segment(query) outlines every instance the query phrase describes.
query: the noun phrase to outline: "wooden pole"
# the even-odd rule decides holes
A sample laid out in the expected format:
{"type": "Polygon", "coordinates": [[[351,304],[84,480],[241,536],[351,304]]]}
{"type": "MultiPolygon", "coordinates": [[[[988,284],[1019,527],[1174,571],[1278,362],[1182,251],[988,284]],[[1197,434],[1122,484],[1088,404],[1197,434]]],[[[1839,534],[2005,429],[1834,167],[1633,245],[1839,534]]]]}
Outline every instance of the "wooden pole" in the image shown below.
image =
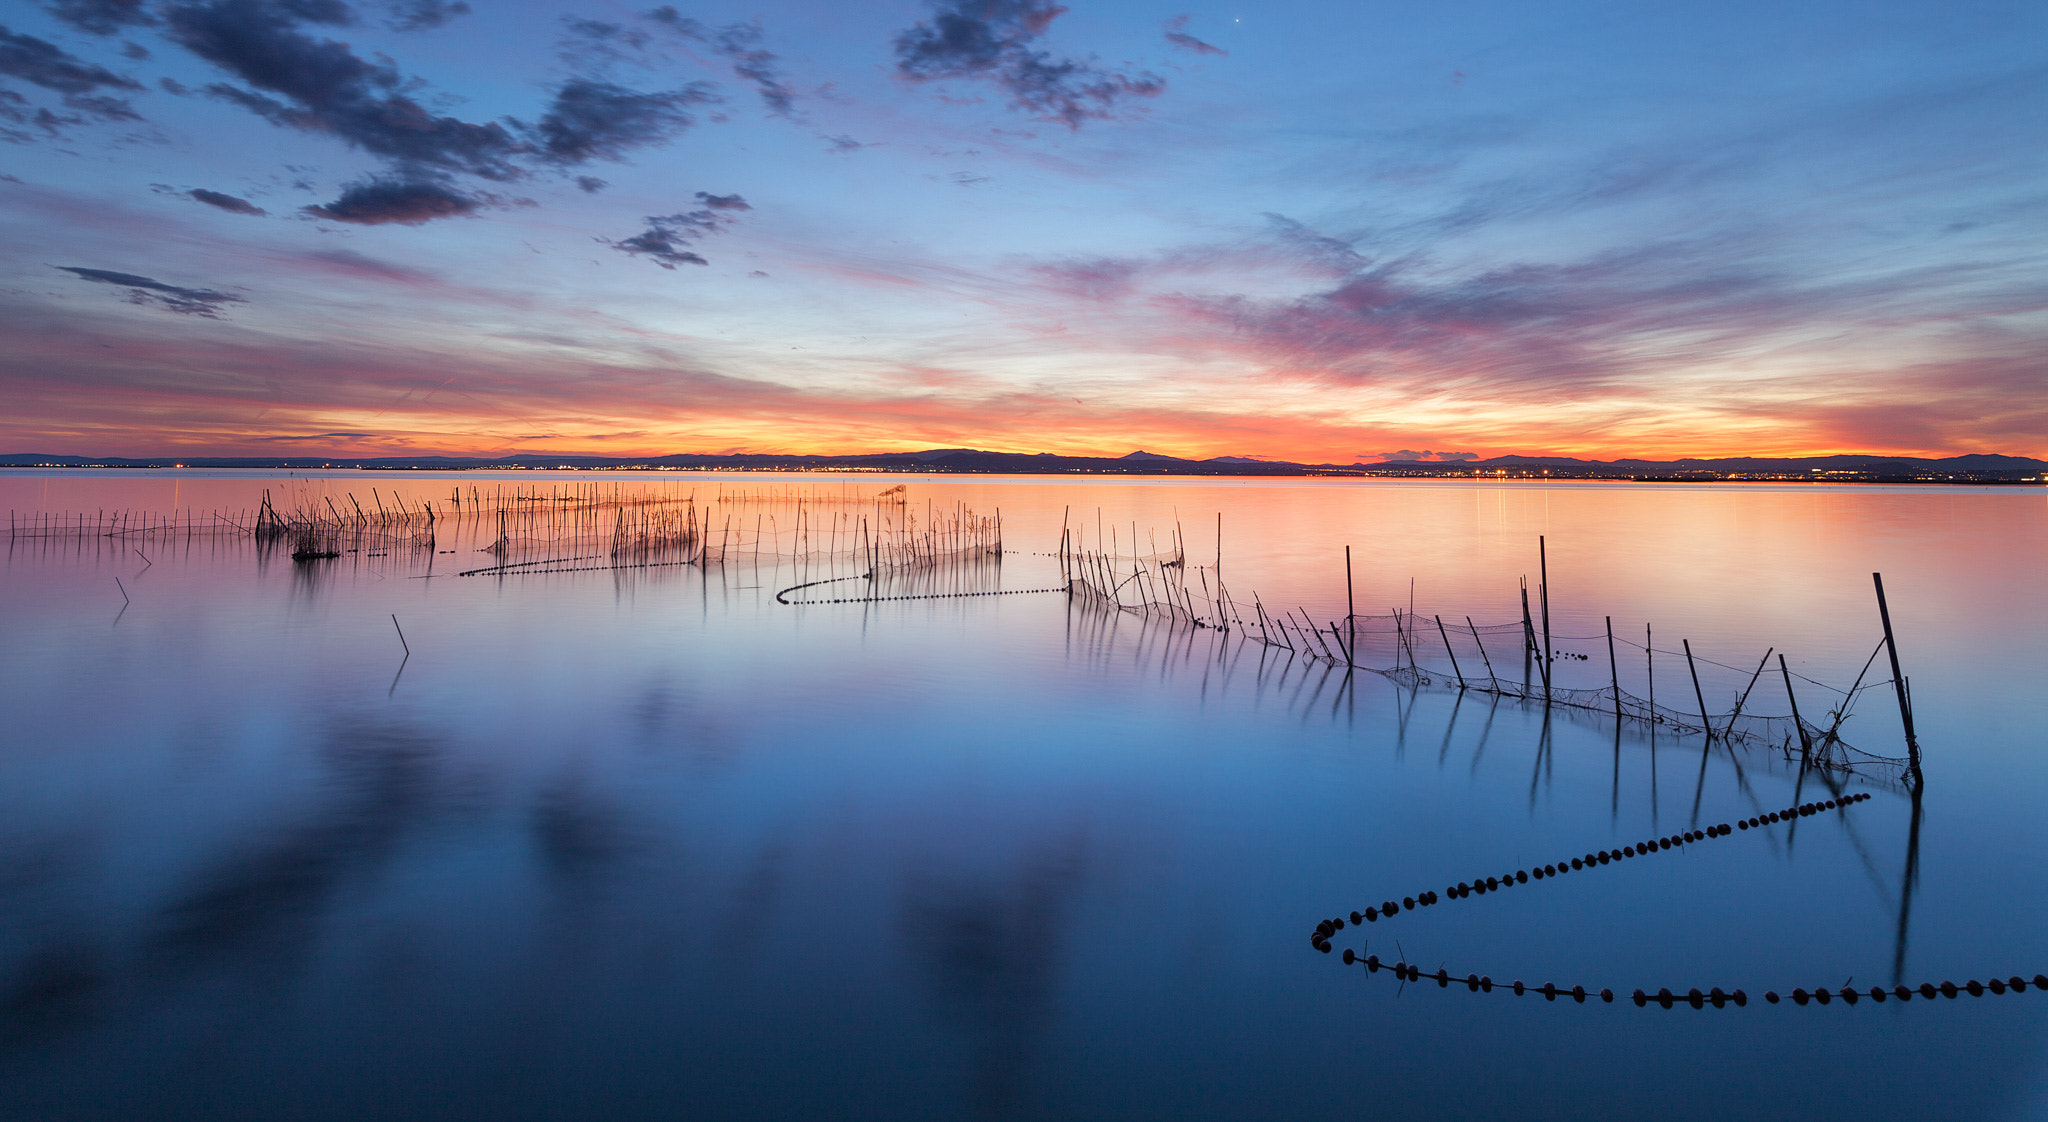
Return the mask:
{"type": "Polygon", "coordinates": [[[1648,689],[1648,699],[1652,723],[1656,723],[1656,709],[1654,697],[1654,657],[1652,647],[1652,626],[1646,623],[1645,632],[1646,673],[1648,689]]]}
{"type": "Polygon", "coordinates": [[[1330,628],[1333,639],[1344,656],[1347,669],[1355,665],[1349,648],[1345,646],[1343,635],[1332,621],[1330,628]]]}
{"type": "Polygon", "coordinates": [[[1489,658],[1475,625],[1468,614],[1467,618],[1468,628],[1472,633],[1486,669],[1490,685],[1498,681],[1491,667],[1489,658]]]}
{"type": "Polygon", "coordinates": [[[1917,781],[1920,771],[1920,759],[1907,684],[1902,672],[1880,573],[1873,573],[1874,585],[1897,697],[1908,751],[1910,769],[1917,781]]]}
{"type": "Polygon", "coordinates": [[[1451,646],[1448,641],[1447,633],[1439,615],[1433,617],[1437,625],[1448,655],[1452,663],[1454,671],[1458,678],[1461,691],[1466,690],[1466,684],[1451,646]]]}
{"type": "Polygon", "coordinates": [[[1347,665],[1356,665],[1351,660],[1350,652],[1355,649],[1356,642],[1355,625],[1355,601],[1353,590],[1351,547],[1347,545],[1345,549],[1347,593],[1347,629],[1350,634],[1350,646],[1346,648],[1347,656],[1347,665]]]}
{"type": "Polygon", "coordinates": [[[1759,665],[1754,673],[1750,682],[1737,700],[1727,731],[1728,737],[1733,735],[1735,723],[1746,703],[1747,698],[1764,670],[1775,648],[1767,648],[1767,652],[1760,661],[1759,665]]]}
{"type": "Polygon", "coordinates": [[[1713,738],[1713,732],[1704,701],[1703,694],[1697,676],[1696,668],[1688,640],[1682,640],[1697,699],[1700,709],[1707,742],[1710,744],[1713,738]]]}
{"type": "Polygon", "coordinates": [[[1793,720],[1802,746],[1802,761],[1810,759],[1812,746],[1810,737],[1800,717],[1794,692],[1784,656],[1780,652],[1778,659],[1784,684],[1792,711],[1793,720]]]}
{"type": "Polygon", "coordinates": [[[1614,698],[1617,721],[1621,718],[1621,692],[1618,685],[1618,665],[1615,650],[1611,616],[1606,618],[1606,636],[1610,659],[1610,668],[1611,686],[1614,698]]]}
{"type": "MultiPolygon", "coordinates": [[[[1537,642],[1530,612],[1526,583],[1524,583],[1521,592],[1526,649],[1533,653],[1537,653],[1537,642]]],[[[1539,657],[1538,668],[1543,685],[1546,708],[1551,702],[1550,676],[1547,659],[1539,657]]]]}
{"type": "Polygon", "coordinates": [[[1552,658],[1552,640],[1547,589],[1547,551],[1544,537],[1539,534],[1539,597],[1543,631],[1544,649],[1542,655],[1545,672],[1544,677],[1547,696],[1550,685],[1550,677],[1549,669],[1552,658]]]}

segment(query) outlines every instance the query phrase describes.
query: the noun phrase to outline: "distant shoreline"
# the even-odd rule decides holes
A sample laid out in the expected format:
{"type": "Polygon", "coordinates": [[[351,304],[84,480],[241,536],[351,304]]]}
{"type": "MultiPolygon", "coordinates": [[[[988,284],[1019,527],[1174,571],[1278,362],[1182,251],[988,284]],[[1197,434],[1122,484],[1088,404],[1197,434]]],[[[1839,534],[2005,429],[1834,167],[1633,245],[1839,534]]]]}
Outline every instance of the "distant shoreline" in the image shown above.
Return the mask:
{"type": "Polygon", "coordinates": [[[844,456],[756,454],[631,457],[517,455],[508,457],[95,457],[25,453],[0,456],[0,470],[171,470],[180,469],[275,471],[325,470],[473,472],[477,471],[800,472],[828,474],[1061,475],[1248,478],[1277,477],[1398,478],[1489,480],[1575,480],[1625,482],[1698,482],[2048,485],[2048,461],[2000,455],[1969,455],[1934,459],[1860,454],[1802,458],[1739,457],[1661,461],[1626,459],[1610,461],[1514,456],[1468,461],[1391,461],[1369,464],[1307,464],[1228,457],[1194,460],[1137,452],[1119,458],[988,452],[966,449],[844,456]]]}

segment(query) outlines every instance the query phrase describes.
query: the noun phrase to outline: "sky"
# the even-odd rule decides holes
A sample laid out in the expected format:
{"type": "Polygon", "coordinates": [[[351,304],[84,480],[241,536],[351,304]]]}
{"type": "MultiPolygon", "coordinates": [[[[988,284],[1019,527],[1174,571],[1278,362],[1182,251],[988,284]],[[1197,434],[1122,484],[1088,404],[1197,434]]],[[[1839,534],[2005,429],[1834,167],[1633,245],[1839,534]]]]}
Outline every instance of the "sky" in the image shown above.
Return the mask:
{"type": "Polygon", "coordinates": [[[1100,0],[514,4],[482,0],[4,0],[0,34],[0,451],[144,456],[894,451],[946,447],[1093,455],[1245,456],[1316,462],[1538,454],[1593,456],[2048,453],[2048,7],[2038,3],[1346,2],[1275,0],[1238,7],[1100,0]]]}

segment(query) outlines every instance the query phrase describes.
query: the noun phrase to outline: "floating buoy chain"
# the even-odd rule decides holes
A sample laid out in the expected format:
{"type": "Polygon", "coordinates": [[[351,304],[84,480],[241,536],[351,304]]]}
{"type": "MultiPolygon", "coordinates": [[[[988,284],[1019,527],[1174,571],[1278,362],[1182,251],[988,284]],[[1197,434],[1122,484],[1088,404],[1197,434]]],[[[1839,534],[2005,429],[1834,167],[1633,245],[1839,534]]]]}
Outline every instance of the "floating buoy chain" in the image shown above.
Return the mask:
{"type": "MultiPolygon", "coordinates": [[[[1730,835],[1738,829],[1747,830],[1791,819],[1841,808],[1871,798],[1866,792],[1743,819],[1732,826],[1726,823],[1610,850],[1592,852],[1553,864],[1513,871],[1503,876],[1489,876],[1447,887],[1444,894],[1456,900],[1581,870],[1730,835]]],[[[1399,913],[1404,908],[1411,909],[1436,903],[1441,898],[1436,892],[1426,892],[1397,901],[1390,899],[1351,913],[1350,920],[1354,925],[1399,913]]],[[[1326,944],[1330,933],[1343,927],[1342,919],[1322,921],[1311,943],[1326,944]]]]}
{"type": "Polygon", "coordinates": [[[465,577],[483,575],[517,576],[598,571],[606,571],[694,565],[696,561],[685,560],[666,562],[634,562],[606,565],[551,568],[515,569],[507,567],[495,567],[458,573],[455,575],[465,577]]]}
{"type": "Polygon", "coordinates": [[[920,594],[811,600],[786,600],[778,593],[778,602],[790,605],[816,605],[935,599],[1027,594],[1039,594],[1068,591],[1064,588],[1037,588],[967,592],[920,594]]]}
{"type": "MultiPolygon", "coordinates": [[[[1447,896],[1458,899],[1694,843],[1845,807],[1870,799],[1869,793],[1859,793],[1752,817],[1603,852],[1598,851],[1553,864],[1449,886],[1442,895],[1430,890],[1397,900],[1389,899],[1350,914],[1350,925],[1359,926],[1409,910],[1432,906],[1447,896]]],[[[1548,981],[1536,987],[1519,980],[1497,984],[1487,975],[1467,974],[1461,978],[1442,967],[1431,973],[1407,962],[1383,963],[1377,954],[1363,956],[1348,947],[1341,956],[1345,965],[1362,964],[1370,974],[1386,968],[1405,983],[1433,979],[1441,989],[1460,982],[1471,992],[1493,993],[1496,988],[1516,996],[1539,994],[1551,1001],[1566,996],[1583,1005],[1590,995],[1611,1004],[1616,998],[1612,988],[1590,990],[1582,985],[1564,987],[1548,981]]],[[[1838,988],[1794,989],[1788,996],[1795,1005],[1828,1005],[1837,997],[1850,1006],[1867,996],[1876,1004],[1894,998],[1904,1003],[1916,996],[1926,999],[2027,992],[2029,980],[2016,975],[2004,979],[1972,980],[1960,985],[1950,981],[1858,989],[1845,984],[1838,988]]],[[[1630,996],[1636,1007],[1687,1005],[1696,1008],[1747,1007],[1749,1000],[1745,990],[1714,987],[1706,991],[1694,987],[1679,995],[1665,987],[1652,994],[1638,987],[1630,996]]],[[[1347,926],[1343,917],[1321,920],[1310,937],[1311,946],[1322,953],[1332,953],[1331,937],[1347,926]]],[[[2048,991],[2048,974],[2036,974],[2030,981],[2035,990],[2048,991]]],[[[1765,991],[1764,1002],[1775,1005],[1785,1000],[1775,991],[1765,991]]]]}

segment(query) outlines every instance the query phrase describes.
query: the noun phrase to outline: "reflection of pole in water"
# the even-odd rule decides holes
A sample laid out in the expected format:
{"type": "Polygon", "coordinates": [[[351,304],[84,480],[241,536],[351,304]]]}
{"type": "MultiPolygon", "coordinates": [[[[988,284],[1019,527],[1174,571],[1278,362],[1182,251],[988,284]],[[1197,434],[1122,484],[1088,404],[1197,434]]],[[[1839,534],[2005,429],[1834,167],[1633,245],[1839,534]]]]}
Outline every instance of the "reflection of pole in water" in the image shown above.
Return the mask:
{"type": "Polygon", "coordinates": [[[1500,701],[1500,694],[1493,694],[1490,699],[1487,719],[1477,743],[1470,767],[1470,774],[1475,777],[1487,743],[1500,701]]]}
{"type": "MultiPolygon", "coordinates": [[[[1793,806],[1800,806],[1803,795],[1803,785],[1809,770],[1808,761],[1802,760],[1801,768],[1796,778],[1793,799],[1793,806]]],[[[1795,814],[1789,821],[1787,829],[1787,858],[1791,856],[1796,837],[1796,832],[1801,816],[1795,814]]]]}
{"type": "Polygon", "coordinates": [[[1465,693],[1462,689],[1454,699],[1453,710],[1448,720],[1445,733],[1440,746],[1439,761],[1440,772],[1446,760],[1452,736],[1465,693]]]}
{"type": "Polygon", "coordinates": [[[1656,733],[1657,725],[1653,718],[1649,729],[1650,787],[1653,834],[1662,833],[1659,823],[1660,803],[1658,787],[1658,767],[1656,733]]]}
{"type": "Polygon", "coordinates": [[[1911,808],[1906,862],[1901,886],[1899,912],[1895,940],[1895,951],[1893,969],[1893,984],[1898,985],[1902,978],[1908,943],[1908,934],[1911,900],[1917,888],[1919,836],[1922,818],[1922,802],[1919,786],[1915,783],[1910,790],[1911,808]]]}
{"type": "Polygon", "coordinates": [[[1613,747],[1613,766],[1610,813],[1610,823],[1618,822],[1619,783],[1622,731],[1620,721],[1616,720],[1613,747]]]}
{"type": "Polygon", "coordinates": [[[1406,705],[1403,704],[1402,691],[1396,686],[1395,695],[1397,718],[1397,759],[1405,759],[1405,737],[1409,716],[1414,704],[1414,697],[1412,691],[1406,705]]]}
{"type": "Polygon", "coordinates": [[[1712,746],[1711,732],[1703,743],[1699,773],[1696,785],[1696,792],[1690,820],[1692,826],[1697,826],[1699,818],[1706,774],[1712,746]]]}

